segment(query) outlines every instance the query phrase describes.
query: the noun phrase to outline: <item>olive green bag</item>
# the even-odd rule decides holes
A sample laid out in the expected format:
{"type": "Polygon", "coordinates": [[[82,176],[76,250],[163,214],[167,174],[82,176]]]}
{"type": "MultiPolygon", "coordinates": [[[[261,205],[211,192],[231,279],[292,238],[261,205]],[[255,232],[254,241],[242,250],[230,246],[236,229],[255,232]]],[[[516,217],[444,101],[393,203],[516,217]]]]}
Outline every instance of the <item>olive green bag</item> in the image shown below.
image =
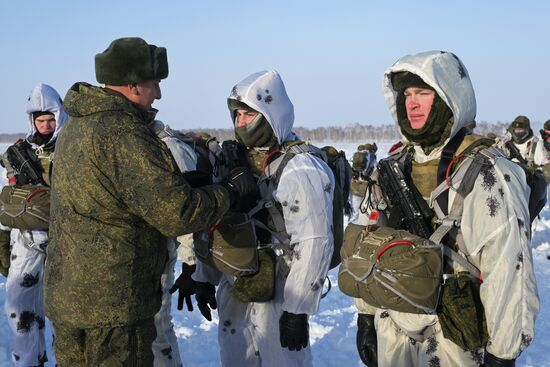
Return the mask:
{"type": "Polygon", "coordinates": [[[483,306],[480,299],[479,292],[479,281],[474,281],[468,271],[457,275],[452,275],[444,280],[444,284],[441,299],[440,306],[437,312],[438,318],[442,329],[443,335],[465,350],[475,349],[486,345],[488,340],[488,334],[483,306]]]}
{"type": "Polygon", "coordinates": [[[270,248],[264,248],[259,250],[259,269],[257,273],[249,275],[241,275],[237,276],[233,285],[230,291],[232,296],[241,302],[266,302],[274,299],[275,287],[276,265],[276,256],[270,248]]]}
{"type": "Polygon", "coordinates": [[[220,222],[209,230],[194,234],[194,248],[196,256],[204,263],[215,268],[224,273],[236,276],[254,274],[258,272],[259,268],[259,264],[258,245],[254,223],[244,213],[229,213],[224,216],[220,222]]]}
{"type": "Polygon", "coordinates": [[[350,224],[346,230],[342,254],[342,263],[339,269],[339,287],[345,294],[358,298],[362,298],[366,303],[379,308],[386,308],[402,312],[422,314],[434,314],[438,306],[441,288],[443,257],[443,251],[442,246],[403,230],[398,230],[388,227],[381,227],[369,232],[367,227],[350,224]]]}
{"type": "Polygon", "coordinates": [[[25,230],[48,230],[49,226],[50,198],[50,190],[47,186],[39,185],[29,185],[15,186],[5,185],[0,192],[0,223],[5,226],[25,230]]]}

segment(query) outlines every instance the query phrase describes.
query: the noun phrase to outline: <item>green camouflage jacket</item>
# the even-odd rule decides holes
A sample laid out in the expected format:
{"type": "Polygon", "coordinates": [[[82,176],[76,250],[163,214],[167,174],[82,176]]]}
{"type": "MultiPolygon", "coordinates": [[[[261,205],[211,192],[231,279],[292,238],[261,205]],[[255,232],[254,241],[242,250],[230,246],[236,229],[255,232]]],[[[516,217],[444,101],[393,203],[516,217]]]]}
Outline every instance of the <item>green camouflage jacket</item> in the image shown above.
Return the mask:
{"type": "Polygon", "coordinates": [[[58,138],[56,149],[56,163],[52,177],[50,238],[45,276],[45,303],[47,316],[53,321],[77,328],[101,327],[128,324],[153,316],[160,308],[161,300],[160,278],[167,258],[166,237],[173,237],[207,228],[217,221],[229,209],[229,192],[220,185],[207,186],[200,189],[192,189],[180,173],[168,149],[147,126],[150,118],[118,92],[77,82],[68,92],[63,104],[71,118],[58,138]]]}

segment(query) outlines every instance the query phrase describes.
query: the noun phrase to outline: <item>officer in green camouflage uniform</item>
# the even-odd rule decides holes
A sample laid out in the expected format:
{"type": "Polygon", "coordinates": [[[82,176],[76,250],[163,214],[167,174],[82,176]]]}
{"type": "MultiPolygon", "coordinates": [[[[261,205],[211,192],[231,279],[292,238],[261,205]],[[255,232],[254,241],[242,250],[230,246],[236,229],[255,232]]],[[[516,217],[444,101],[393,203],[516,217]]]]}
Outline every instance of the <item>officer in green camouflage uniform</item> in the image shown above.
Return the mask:
{"type": "Polygon", "coordinates": [[[140,38],[124,38],[113,41],[109,47],[95,57],[96,79],[107,86],[103,88],[80,82],[73,85],[65,96],[64,104],[70,118],[57,144],[56,157],[58,163],[52,177],[50,242],[45,277],[45,294],[46,314],[53,321],[56,332],[55,348],[60,366],[153,366],[151,346],[156,334],[153,319],[161,304],[161,289],[160,278],[167,259],[166,237],[173,237],[207,228],[216,222],[239,197],[238,184],[212,185],[193,190],[181,174],[168,149],[147,125],[155,116],[150,104],[161,97],[159,82],[168,76],[167,49],[148,44],[140,38]]]}

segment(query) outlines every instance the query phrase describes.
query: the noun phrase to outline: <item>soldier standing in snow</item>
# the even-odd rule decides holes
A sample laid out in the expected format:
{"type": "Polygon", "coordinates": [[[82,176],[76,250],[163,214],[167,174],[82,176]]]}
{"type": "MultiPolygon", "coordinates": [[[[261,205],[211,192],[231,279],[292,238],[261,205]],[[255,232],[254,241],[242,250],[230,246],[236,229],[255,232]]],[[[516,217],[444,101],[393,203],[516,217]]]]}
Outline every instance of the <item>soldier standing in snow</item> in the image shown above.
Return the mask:
{"type": "MultiPolygon", "coordinates": [[[[258,240],[262,249],[258,273],[250,276],[234,276],[218,272],[199,261],[193,278],[198,281],[197,300],[210,300],[215,303],[213,284],[219,284],[217,295],[219,322],[218,338],[220,345],[222,366],[312,366],[312,357],[309,342],[309,316],[317,312],[325,279],[333,251],[332,216],[333,195],[335,184],[333,173],[324,161],[314,154],[305,152],[301,154],[289,155],[285,166],[279,166],[280,179],[275,191],[259,189],[268,197],[270,205],[263,206],[253,216],[263,223],[263,230],[258,229],[258,240]],[[275,220],[283,221],[287,234],[275,233],[273,224],[275,220]],[[264,287],[271,288],[267,298],[257,298],[251,294],[264,287]]],[[[273,70],[253,74],[234,86],[228,100],[228,106],[238,142],[234,142],[256,176],[261,177],[272,168],[270,162],[294,144],[300,146],[292,128],[294,120],[294,110],[279,74],[273,70]]],[[[255,200],[246,208],[240,207],[245,211],[254,207],[255,200]]],[[[225,141],[221,148],[226,149],[225,141]]]]}
{"type": "MultiPolygon", "coordinates": [[[[0,262],[3,266],[2,274],[7,275],[5,309],[9,323],[15,335],[12,357],[14,365],[23,367],[42,366],[47,361],[45,339],[45,319],[43,297],[44,267],[48,242],[47,224],[38,222],[34,228],[32,220],[22,228],[17,228],[17,219],[10,223],[4,223],[11,226],[11,252],[10,248],[10,231],[0,231],[0,237],[3,256],[0,262]]],[[[19,141],[8,149],[2,158],[2,165],[6,168],[10,186],[3,189],[20,188],[27,190],[29,196],[34,192],[49,196],[45,188],[49,187],[55,147],[57,138],[68,117],[64,110],[60,96],[51,86],[40,83],[33,89],[28,100],[27,112],[29,121],[29,131],[25,139],[19,141]]]]}
{"type": "MultiPolygon", "coordinates": [[[[443,245],[458,251],[460,257],[444,266],[446,283],[442,291],[449,296],[439,305],[452,312],[432,314],[408,313],[373,307],[361,299],[357,299],[358,319],[357,347],[362,360],[369,366],[515,366],[515,360],[534,338],[534,325],[539,305],[529,244],[531,237],[527,202],[528,192],[524,172],[506,158],[499,149],[489,148],[476,156],[484,162],[478,174],[470,176],[471,190],[464,198],[456,189],[461,182],[458,177],[452,181],[453,191],[448,188],[450,174],[461,172],[462,162],[470,162],[482,145],[476,144],[482,137],[468,134],[467,125],[473,121],[476,113],[475,96],[467,71],[459,59],[450,52],[433,51],[402,57],[384,75],[384,95],[403,139],[403,145],[390,153],[389,159],[401,162],[407,179],[411,181],[420,198],[435,208],[436,224],[449,232],[442,240],[443,245]],[[454,327],[451,321],[461,311],[458,302],[464,301],[468,297],[469,317],[459,317],[454,327]],[[455,288],[458,293],[449,294],[452,285],[467,284],[468,288],[455,288]],[[449,214],[459,215],[458,220],[446,221],[449,214]],[[473,272],[480,272],[481,284],[473,278],[473,272]],[[473,334],[465,334],[464,330],[475,330],[473,334]],[[458,344],[471,345],[475,347],[463,347],[458,344]],[[467,289],[473,292],[461,294],[467,289]]],[[[376,210],[380,215],[375,227],[365,228],[374,235],[380,232],[397,234],[395,227],[402,217],[386,205],[392,202],[376,184],[366,196],[362,206],[367,215],[376,210]]],[[[376,173],[372,179],[379,179],[376,173]]]]}
{"type": "Polygon", "coordinates": [[[154,317],[161,305],[161,276],[167,260],[166,237],[173,237],[207,228],[217,221],[239,198],[239,182],[206,186],[199,189],[192,189],[179,170],[167,147],[155,134],[148,125],[154,118],[156,110],[150,108],[155,99],[161,99],[160,80],[168,76],[167,49],[148,44],[142,38],[124,38],[113,41],[107,49],[95,57],[96,77],[105,89],[85,83],[75,83],[65,96],[64,105],[70,118],[57,145],[56,157],[58,164],[53,174],[50,235],[45,280],[45,297],[46,313],[53,323],[56,331],[55,350],[59,366],[92,365],[96,366],[153,365],[152,343],[156,335],[154,317]]]}

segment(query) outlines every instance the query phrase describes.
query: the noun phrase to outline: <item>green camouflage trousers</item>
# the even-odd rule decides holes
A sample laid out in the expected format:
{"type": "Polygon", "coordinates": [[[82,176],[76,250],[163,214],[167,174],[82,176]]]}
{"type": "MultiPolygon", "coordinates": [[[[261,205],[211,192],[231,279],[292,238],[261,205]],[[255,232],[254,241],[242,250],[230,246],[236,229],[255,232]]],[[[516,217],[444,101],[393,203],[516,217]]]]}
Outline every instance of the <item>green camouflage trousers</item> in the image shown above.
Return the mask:
{"type": "Polygon", "coordinates": [[[118,367],[122,366],[131,367],[153,366],[152,344],[156,336],[156,330],[152,316],[135,324],[111,328],[77,329],[54,323],[55,337],[54,345],[57,362],[59,367],[118,367]]]}

